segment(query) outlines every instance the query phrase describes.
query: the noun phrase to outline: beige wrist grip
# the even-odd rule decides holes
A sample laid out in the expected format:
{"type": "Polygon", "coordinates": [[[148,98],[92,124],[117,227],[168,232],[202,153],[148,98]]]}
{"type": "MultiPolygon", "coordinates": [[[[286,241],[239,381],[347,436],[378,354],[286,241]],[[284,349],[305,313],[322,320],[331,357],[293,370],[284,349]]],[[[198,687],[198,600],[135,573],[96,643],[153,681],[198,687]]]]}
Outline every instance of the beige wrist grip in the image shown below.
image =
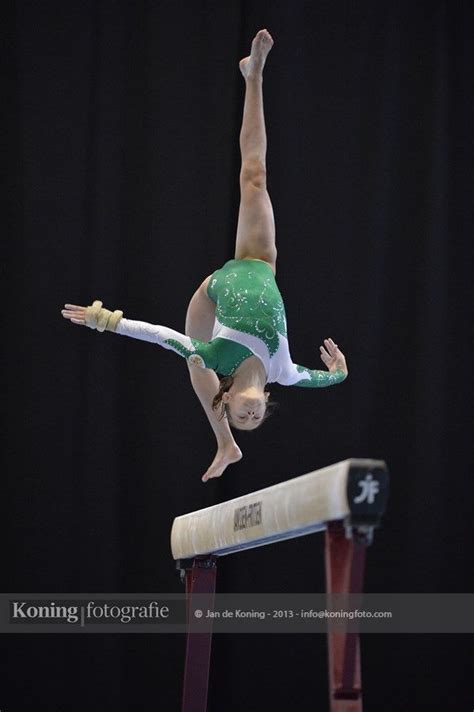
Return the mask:
{"type": "Polygon", "coordinates": [[[85,323],[89,328],[96,329],[101,333],[105,330],[115,332],[118,323],[123,316],[123,311],[117,310],[113,312],[102,307],[102,301],[95,300],[92,305],[87,307],[85,313],[85,323]]]}

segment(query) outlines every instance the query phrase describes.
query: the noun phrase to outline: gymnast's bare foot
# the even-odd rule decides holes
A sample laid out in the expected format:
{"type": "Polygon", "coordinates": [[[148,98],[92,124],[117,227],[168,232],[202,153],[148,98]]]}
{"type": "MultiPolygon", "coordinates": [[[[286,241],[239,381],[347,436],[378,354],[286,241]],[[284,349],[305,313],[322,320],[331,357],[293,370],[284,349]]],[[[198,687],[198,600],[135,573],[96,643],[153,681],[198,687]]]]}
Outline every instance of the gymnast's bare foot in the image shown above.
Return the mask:
{"type": "Polygon", "coordinates": [[[265,29],[258,32],[252,42],[251,49],[251,54],[243,59],[239,63],[239,67],[245,79],[257,77],[262,75],[264,65],[268,54],[272,47],[274,42],[269,32],[265,29]]]}
{"type": "Polygon", "coordinates": [[[229,465],[238,461],[242,458],[242,452],[238,446],[230,444],[223,449],[219,448],[213,462],[201,479],[204,483],[209,479],[221,476],[228,465],[229,465]]]}

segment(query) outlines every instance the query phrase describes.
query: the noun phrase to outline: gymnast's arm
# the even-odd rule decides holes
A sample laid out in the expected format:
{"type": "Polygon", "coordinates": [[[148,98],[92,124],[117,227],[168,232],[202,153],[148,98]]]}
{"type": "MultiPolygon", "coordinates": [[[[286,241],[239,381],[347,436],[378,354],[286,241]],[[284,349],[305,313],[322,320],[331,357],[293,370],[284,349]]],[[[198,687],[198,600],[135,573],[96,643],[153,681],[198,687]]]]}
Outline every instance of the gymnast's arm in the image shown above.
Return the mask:
{"type": "Polygon", "coordinates": [[[314,388],[319,387],[325,387],[337,384],[341,382],[347,378],[348,371],[344,355],[332,339],[324,339],[324,346],[320,346],[321,358],[327,367],[328,371],[310,369],[293,362],[289,359],[278,381],[282,385],[291,385],[314,388]]]}
{"type": "Polygon", "coordinates": [[[113,312],[102,307],[102,303],[98,300],[88,307],[66,304],[62,312],[63,317],[69,319],[74,323],[90,327],[101,332],[108,331],[157,344],[167,349],[172,350],[187,359],[197,360],[201,367],[212,367],[205,360],[212,357],[212,351],[208,345],[165,326],[156,325],[141,321],[125,319],[122,311],[118,310],[113,312]]]}

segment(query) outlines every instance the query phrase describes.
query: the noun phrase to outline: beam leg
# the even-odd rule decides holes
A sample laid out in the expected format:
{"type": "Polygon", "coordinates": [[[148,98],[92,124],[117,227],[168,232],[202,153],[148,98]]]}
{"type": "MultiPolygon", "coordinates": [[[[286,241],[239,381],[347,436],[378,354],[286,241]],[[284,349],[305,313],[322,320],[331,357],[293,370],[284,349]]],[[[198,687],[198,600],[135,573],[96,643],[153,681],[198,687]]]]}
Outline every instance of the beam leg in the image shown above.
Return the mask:
{"type": "MultiPolygon", "coordinates": [[[[341,633],[328,631],[329,694],[330,698],[330,712],[362,712],[362,693],[360,659],[360,645],[358,633],[341,633]]],[[[327,593],[362,593],[366,543],[355,536],[350,539],[346,538],[343,522],[329,522],[325,535],[325,560],[327,593]]]]}
{"type": "Polygon", "coordinates": [[[195,557],[192,561],[192,567],[186,567],[187,618],[187,634],[186,655],[183,687],[182,712],[206,712],[212,638],[212,621],[209,621],[209,627],[203,632],[192,631],[196,622],[190,615],[193,594],[207,594],[209,598],[209,605],[213,607],[216,582],[216,557],[211,555],[195,557]]]}

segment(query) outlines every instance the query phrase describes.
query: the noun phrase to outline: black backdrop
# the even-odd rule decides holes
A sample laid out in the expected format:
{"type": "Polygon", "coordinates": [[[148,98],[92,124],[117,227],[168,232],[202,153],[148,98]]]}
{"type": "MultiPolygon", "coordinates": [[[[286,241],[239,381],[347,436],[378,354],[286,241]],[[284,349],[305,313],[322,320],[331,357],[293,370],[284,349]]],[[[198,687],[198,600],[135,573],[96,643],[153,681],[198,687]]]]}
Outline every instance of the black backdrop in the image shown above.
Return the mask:
{"type": "MultiPolygon", "coordinates": [[[[366,590],[373,592],[466,592],[472,590],[472,401],[469,332],[471,325],[474,8],[469,2],[286,1],[260,2],[87,0],[13,3],[4,18],[4,179],[3,282],[9,287],[3,303],[5,438],[2,478],[6,485],[1,589],[6,592],[182,592],[168,548],[173,516],[216,503],[352,456],[386,459],[392,475],[389,509],[368,556],[366,590]],[[203,278],[232,256],[238,210],[239,134],[245,86],[236,63],[247,53],[256,30],[267,26],[276,41],[265,68],[264,90],[268,140],[268,186],[276,213],[279,285],[285,297],[293,355],[297,361],[320,368],[319,344],[331,335],[345,352],[351,374],[343,385],[319,391],[272,387],[280,409],[258,432],[237,434],[245,457],[219,480],[202,485],[200,477],[215,453],[212,433],[193,393],[184,361],[149,344],[77,327],[63,320],[59,310],[65,302],[84,304],[98,297],[127,316],[183,329],[187,302],[203,278]]],[[[1,711],[179,709],[184,637],[167,635],[3,635],[1,711]]],[[[214,637],[210,711],[289,709],[311,710],[327,708],[326,646],[324,636],[219,636],[214,637]]],[[[472,635],[363,635],[363,674],[366,710],[406,709],[471,710],[472,635]]],[[[323,537],[312,536],[222,559],[217,582],[220,591],[323,591],[323,537]]]]}

